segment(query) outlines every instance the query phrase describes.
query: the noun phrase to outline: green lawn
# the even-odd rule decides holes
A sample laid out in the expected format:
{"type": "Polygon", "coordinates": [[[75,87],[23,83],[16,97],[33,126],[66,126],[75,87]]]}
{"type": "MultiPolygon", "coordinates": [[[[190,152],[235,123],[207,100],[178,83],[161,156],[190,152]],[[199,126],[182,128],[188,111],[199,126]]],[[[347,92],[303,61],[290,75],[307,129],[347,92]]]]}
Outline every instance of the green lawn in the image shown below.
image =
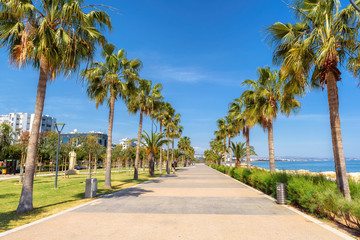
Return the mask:
{"type": "MultiPolygon", "coordinates": [[[[16,210],[20,195],[22,186],[17,184],[19,180],[17,179],[5,180],[0,181],[0,232],[8,230],[34,221],[86,202],[90,201],[92,199],[84,199],[85,183],[86,175],[73,175],[68,178],[64,179],[62,175],[58,177],[58,189],[54,189],[54,176],[44,176],[35,178],[34,189],[34,210],[28,213],[22,214],[17,214],[16,210]]],[[[151,179],[148,172],[139,171],[139,180],[132,180],[133,172],[112,173],[112,189],[104,189],[104,183],[105,173],[100,173],[96,174],[96,178],[98,179],[98,194],[105,194],[115,192],[135,185],[151,179]]],[[[155,177],[161,176],[158,173],[155,177]]]]}

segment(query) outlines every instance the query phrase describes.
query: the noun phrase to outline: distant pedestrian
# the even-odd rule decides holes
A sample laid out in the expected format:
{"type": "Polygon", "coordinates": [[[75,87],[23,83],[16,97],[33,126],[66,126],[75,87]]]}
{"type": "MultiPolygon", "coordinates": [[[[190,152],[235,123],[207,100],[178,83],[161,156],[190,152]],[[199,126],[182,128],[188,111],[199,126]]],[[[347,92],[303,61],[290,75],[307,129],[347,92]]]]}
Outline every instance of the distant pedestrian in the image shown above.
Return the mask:
{"type": "Polygon", "coordinates": [[[177,162],[175,159],[172,163],[172,169],[174,175],[175,173],[175,171],[177,166],[177,162]]]}

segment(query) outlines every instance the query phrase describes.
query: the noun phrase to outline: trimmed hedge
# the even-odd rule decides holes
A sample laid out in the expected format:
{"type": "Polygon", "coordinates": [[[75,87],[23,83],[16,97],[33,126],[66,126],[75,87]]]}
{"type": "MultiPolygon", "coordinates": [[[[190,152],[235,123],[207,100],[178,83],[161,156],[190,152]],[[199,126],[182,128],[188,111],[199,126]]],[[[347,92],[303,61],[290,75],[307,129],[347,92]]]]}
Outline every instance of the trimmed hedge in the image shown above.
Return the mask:
{"type": "Polygon", "coordinates": [[[338,194],[336,183],[320,175],[313,176],[309,175],[289,174],[284,172],[272,173],[263,169],[254,168],[251,172],[246,168],[231,168],[227,166],[219,166],[211,163],[211,167],[259,190],[273,197],[276,197],[276,182],[281,182],[286,183],[287,193],[287,202],[292,205],[302,209],[307,212],[314,214],[320,217],[324,217],[335,220],[352,228],[357,228],[360,232],[360,184],[349,178],[352,201],[346,200],[343,196],[338,194]]]}

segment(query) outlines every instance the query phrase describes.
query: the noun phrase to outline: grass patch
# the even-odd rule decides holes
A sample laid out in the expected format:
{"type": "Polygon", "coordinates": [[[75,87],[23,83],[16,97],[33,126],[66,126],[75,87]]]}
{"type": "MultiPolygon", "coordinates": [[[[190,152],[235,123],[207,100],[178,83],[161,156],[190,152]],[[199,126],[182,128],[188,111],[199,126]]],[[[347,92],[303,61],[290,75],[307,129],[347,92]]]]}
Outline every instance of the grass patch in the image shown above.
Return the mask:
{"type": "MultiPolygon", "coordinates": [[[[4,180],[0,181],[0,232],[6,231],[14,228],[37,220],[92,200],[93,199],[84,199],[85,187],[85,181],[88,175],[73,175],[68,178],[64,179],[62,175],[58,177],[58,189],[54,189],[55,176],[46,176],[36,177],[34,183],[34,197],[33,201],[34,207],[33,211],[26,213],[19,214],[16,212],[21,192],[22,186],[17,184],[19,180],[15,179],[4,180]]],[[[101,195],[115,192],[130,187],[148,180],[152,179],[147,172],[139,171],[139,180],[133,180],[133,172],[128,172],[112,173],[112,189],[104,189],[105,173],[97,173],[96,177],[98,181],[98,187],[97,194],[101,195]]],[[[157,173],[154,178],[161,176],[157,173]]]]}

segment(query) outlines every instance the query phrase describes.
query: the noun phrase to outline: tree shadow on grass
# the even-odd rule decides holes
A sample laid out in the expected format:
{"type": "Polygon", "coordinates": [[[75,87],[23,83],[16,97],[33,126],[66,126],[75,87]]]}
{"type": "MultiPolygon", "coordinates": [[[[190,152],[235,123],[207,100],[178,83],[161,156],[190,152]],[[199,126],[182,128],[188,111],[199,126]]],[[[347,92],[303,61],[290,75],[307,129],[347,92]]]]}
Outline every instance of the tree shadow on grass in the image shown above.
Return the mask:
{"type": "Polygon", "coordinates": [[[8,193],[6,194],[0,194],[0,200],[2,198],[13,197],[19,194],[12,193],[8,193]]]}
{"type": "Polygon", "coordinates": [[[0,232],[6,231],[11,229],[14,227],[9,224],[13,221],[17,221],[21,220],[26,219],[26,217],[31,215],[31,216],[39,214],[43,212],[45,210],[41,209],[34,209],[33,211],[22,213],[17,213],[16,210],[12,211],[4,212],[0,212],[0,232]]]}
{"type": "Polygon", "coordinates": [[[15,226],[11,226],[10,223],[12,221],[17,221],[26,219],[26,217],[30,216],[29,221],[23,223],[26,224],[35,221],[33,216],[43,213],[47,211],[46,208],[55,206],[71,202],[77,201],[80,199],[84,198],[83,194],[79,199],[69,200],[64,201],[46,205],[39,207],[34,208],[34,210],[27,212],[23,213],[19,213],[15,210],[7,212],[0,212],[0,232],[6,231],[11,229],[15,226]]]}

